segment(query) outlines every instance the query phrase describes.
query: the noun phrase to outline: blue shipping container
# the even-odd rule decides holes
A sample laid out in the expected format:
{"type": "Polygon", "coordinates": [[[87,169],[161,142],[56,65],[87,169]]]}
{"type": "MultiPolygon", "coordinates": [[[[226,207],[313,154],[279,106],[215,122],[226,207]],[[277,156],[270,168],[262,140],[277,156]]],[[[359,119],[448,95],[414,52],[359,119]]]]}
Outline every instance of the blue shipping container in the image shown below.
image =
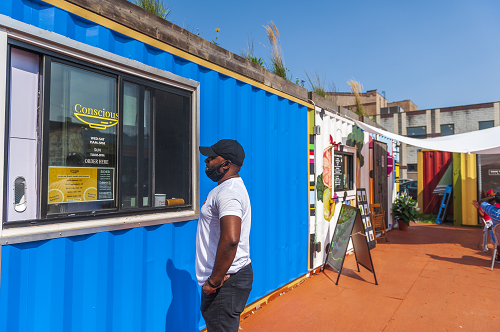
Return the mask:
{"type": "MultiPolygon", "coordinates": [[[[0,298],[0,331],[11,332],[26,331],[198,331],[205,326],[199,310],[200,288],[197,283],[194,268],[197,219],[191,221],[2,246],[1,251],[0,298]]],[[[241,175],[248,188],[252,205],[251,257],[254,270],[254,282],[249,304],[306,273],[308,260],[308,210],[307,107],[143,43],[42,1],[26,0],[4,0],[0,6],[0,25],[5,26],[8,18],[31,25],[180,76],[200,82],[200,145],[210,145],[222,138],[236,138],[245,148],[247,157],[241,175]]],[[[202,202],[214,185],[203,173],[205,165],[200,159],[200,198],[202,202]]]]}

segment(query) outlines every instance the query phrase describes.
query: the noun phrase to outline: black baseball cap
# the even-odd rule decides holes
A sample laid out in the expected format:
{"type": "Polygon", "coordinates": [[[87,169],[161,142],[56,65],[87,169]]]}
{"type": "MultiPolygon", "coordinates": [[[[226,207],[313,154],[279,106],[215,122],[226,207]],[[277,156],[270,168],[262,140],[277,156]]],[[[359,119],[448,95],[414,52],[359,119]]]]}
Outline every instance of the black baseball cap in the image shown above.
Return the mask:
{"type": "Polygon", "coordinates": [[[230,161],[234,164],[238,166],[242,166],[244,161],[245,155],[243,148],[236,140],[228,139],[222,139],[213,145],[209,147],[204,147],[200,146],[199,150],[202,155],[209,157],[213,157],[220,156],[225,159],[230,161]]]}

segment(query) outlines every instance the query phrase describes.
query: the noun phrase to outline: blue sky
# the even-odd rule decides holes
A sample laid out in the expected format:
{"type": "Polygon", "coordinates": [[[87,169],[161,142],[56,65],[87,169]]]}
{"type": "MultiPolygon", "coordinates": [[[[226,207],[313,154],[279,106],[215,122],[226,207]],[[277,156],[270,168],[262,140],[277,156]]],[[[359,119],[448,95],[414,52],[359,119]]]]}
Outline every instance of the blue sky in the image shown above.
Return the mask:
{"type": "Polygon", "coordinates": [[[219,38],[220,46],[238,54],[245,48],[248,39],[247,32],[253,34],[255,55],[267,61],[270,51],[264,25],[273,20],[279,30],[285,63],[294,78],[306,79],[305,71],[312,74],[317,70],[326,79],[327,85],[334,83],[340,92],[350,91],[346,81],[353,78],[363,84],[363,91],[376,89],[380,92],[384,91],[388,102],[411,99],[419,109],[437,108],[487,102],[500,101],[500,1],[496,0],[428,0],[370,1],[364,0],[336,1],[245,1],[231,0],[205,1],[167,0],[167,5],[173,10],[168,20],[209,40],[215,38],[215,29],[220,27],[219,38]]]}

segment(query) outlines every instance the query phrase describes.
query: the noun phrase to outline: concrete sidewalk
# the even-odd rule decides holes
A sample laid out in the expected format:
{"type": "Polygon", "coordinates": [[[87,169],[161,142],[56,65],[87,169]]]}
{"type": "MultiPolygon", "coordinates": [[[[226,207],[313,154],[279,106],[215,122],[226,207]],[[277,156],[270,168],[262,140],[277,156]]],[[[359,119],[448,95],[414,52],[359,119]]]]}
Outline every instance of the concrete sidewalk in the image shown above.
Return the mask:
{"type": "Polygon", "coordinates": [[[361,272],[357,272],[354,254],[346,258],[338,286],[334,285],[337,275],[330,267],[325,272],[313,276],[291,291],[279,297],[243,320],[240,325],[240,331],[397,331],[500,331],[500,264],[496,263],[493,272],[490,271],[492,250],[486,253],[479,250],[481,229],[475,228],[430,225],[424,224],[412,224],[407,232],[395,230],[388,233],[389,242],[378,240],[377,247],[371,252],[379,286],[374,284],[373,274],[361,267],[361,272]]]}

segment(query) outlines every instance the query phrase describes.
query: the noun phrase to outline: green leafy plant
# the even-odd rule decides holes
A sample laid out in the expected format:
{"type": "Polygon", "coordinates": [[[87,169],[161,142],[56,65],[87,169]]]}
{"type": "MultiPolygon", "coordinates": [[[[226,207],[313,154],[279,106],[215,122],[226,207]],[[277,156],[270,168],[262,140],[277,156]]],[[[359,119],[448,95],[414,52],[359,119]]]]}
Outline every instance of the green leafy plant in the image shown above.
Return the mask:
{"type": "Polygon", "coordinates": [[[317,71],[313,74],[309,75],[310,74],[305,71],[310,86],[312,91],[318,95],[326,99],[325,82],[325,77],[320,75],[318,71],[317,71]]]}
{"type": "Polygon", "coordinates": [[[216,28],[215,31],[217,33],[215,38],[216,39],[212,40],[212,43],[216,45],[220,45],[220,43],[218,41],[219,34],[220,28],[216,28]]]}
{"type": "Polygon", "coordinates": [[[267,70],[287,80],[291,80],[291,74],[290,76],[286,73],[289,72],[285,67],[283,53],[281,48],[280,39],[280,35],[278,29],[272,20],[268,26],[263,26],[266,30],[269,41],[271,46],[271,50],[270,63],[267,67],[267,70]]]}
{"type": "Polygon", "coordinates": [[[264,60],[261,58],[257,58],[254,54],[254,40],[251,34],[248,34],[247,44],[246,49],[241,52],[241,56],[246,59],[260,66],[264,66],[264,60]]]}
{"type": "Polygon", "coordinates": [[[306,80],[299,80],[299,77],[296,77],[296,79],[295,84],[300,85],[302,87],[304,87],[305,81],[306,80]]]}
{"type": "Polygon", "coordinates": [[[434,224],[436,223],[437,215],[438,214],[425,214],[421,216],[419,220],[416,220],[416,222],[421,223],[434,224]]]}
{"type": "Polygon", "coordinates": [[[359,166],[363,168],[364,162],[364,157],[361,152],[364,144],[364,132],[355,124],[352,129],[352,131],[348,136],[346,142],[346,146],[356,147],[358,159],[359,159],[359,166]]]}
{"type": "Polygon", "coordinates": [[[417,202],[410,197],[402,195],[397,197],[393,204],[392,211],[393,211],[393,215],[395,219],[402,220],[409,226],[409,222],[417,220],[420,216],[418,212],[417,202]]]}
{"type": "Polygon", "coordinates": [[[319,201],[323,201],[323,196],[324,192],[327,187],[327,186],[324,185],[323,180],[323,174],[319,174],[317,178],[316,184],[317,200],[319,201]]]}
{"type": "Polygon", "coordinates": [[[135,4],[140,7],[148,11],[153,14],[158,16],[166,20],[171,13],[171,9],[168,6],[164,4],[162,0],[134,0],[135,4]]]}

